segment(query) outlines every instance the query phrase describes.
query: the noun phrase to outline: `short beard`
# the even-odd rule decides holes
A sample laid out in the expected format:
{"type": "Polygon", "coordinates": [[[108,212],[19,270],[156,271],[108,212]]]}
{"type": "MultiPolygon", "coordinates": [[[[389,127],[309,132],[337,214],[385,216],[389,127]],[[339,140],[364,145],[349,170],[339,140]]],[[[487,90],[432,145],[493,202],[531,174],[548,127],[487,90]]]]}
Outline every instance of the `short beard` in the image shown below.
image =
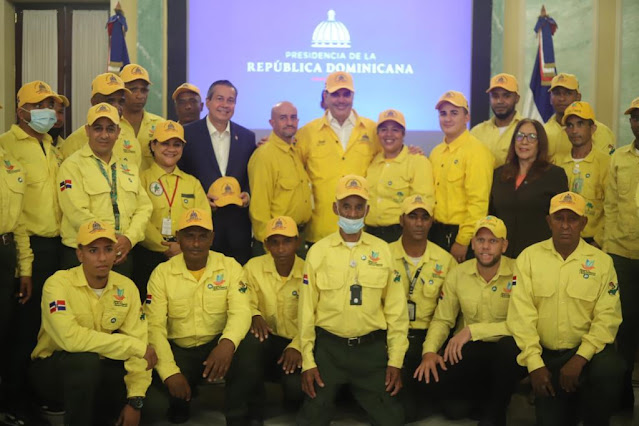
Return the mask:
{"type": "Polygon", "coordinates": [[[498,263],[500,262],[501,256],[502,255],[499,255],[493,258],[493,259],[490,263],[486,264],[482,263],[479,259],[477,256],[477,262],[483,267],[489,268],[494,266],[498,263]]]}
{"type": "Polygon", "coordinates": [[[499,120],[503,120],[507,118],[513,114],[515,110],[514,105],[513,108],[510,109],[506,111],[506,112],[502,114],[497,114],[493,109],[493,112],[495,115],[499,120]]]}

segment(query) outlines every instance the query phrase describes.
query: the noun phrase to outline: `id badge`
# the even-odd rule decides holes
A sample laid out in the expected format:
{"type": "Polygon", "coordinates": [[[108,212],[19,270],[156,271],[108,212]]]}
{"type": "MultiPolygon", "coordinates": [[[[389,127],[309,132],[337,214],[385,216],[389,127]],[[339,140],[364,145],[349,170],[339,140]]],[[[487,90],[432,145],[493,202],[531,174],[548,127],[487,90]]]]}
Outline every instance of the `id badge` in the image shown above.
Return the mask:
{"type": "Polygon", "coordinates": [[[350,305],[362,305],[362,289],[361,285],[357,284],[353,284],[350,288],[350,305]]]}
{"type": "Polygon", "coordinates": [[[172,234],[172,221],[170,217],[166,217],[162,219],[162,223],[161,234],[167,236],[171,236],[172,234]]]}
{"type": "Polygon", "coordinates": [[[416,304],[414,301],[408,300],[407,303],[407,308],[409,317],[409,321],[415,321],[416,319],[416,304]]]}

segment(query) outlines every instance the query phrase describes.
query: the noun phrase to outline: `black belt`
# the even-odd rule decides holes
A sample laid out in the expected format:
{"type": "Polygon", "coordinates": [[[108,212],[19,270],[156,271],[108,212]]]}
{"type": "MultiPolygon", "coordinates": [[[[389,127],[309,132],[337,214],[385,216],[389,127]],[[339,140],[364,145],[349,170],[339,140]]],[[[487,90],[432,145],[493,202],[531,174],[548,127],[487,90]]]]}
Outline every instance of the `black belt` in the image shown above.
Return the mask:
{"type": "Polygon", "coordinates": [[[316,327],[316,336],[324,336],[328,337],[333,340],[348,346],[357,346],[363,344],[370,343],[382,339],[386,340],[386,330],[376,330],[365,335],[357,337],[347,338],[341,337],[329,332],[322,328],[316,327]]]}
{"type": "Polygon", "coordinates": [[[1,234],[0,237],[0,244],[5,245],[10,245],[14,243],[14,236],[13,232],[8,232],[10,233],[1,234]]]}
{"type": "Polygon", "coordinates": [[[408,334],[408,338],[411,339],[419,339],[424,340],[428,331],[425,329],[409,329],[408,334]]]}

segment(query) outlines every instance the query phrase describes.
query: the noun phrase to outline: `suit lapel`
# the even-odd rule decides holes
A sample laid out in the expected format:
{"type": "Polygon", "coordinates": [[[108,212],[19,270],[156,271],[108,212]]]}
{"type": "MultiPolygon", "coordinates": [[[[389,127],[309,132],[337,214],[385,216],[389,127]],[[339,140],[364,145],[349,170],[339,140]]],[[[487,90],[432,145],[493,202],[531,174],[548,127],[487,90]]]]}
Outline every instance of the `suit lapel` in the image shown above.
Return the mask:
{"type": "Polygon", "coordinates": [[[235,125],[232,121],[230,124],[230,144],[229,155],[226,173],[227,176],[233,176],[238,178],[235,168],[235,161],[241,157],[241,148],[240,144],[238,140],[237,130],[235,125]]]}

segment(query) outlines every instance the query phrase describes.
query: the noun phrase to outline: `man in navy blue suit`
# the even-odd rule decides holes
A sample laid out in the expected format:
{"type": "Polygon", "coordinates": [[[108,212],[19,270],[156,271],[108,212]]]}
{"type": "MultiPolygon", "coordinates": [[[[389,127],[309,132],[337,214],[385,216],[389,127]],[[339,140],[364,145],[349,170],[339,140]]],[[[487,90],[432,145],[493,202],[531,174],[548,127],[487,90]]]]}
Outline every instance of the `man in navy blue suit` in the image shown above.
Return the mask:
{"type": "Polygon", "coordinates": [[[225,255],[233,257],[242,264],[246,263],[251,255],[251,224],[248,213],[249,195],[249,186],[247,170],[248,161],[256,147],[255,133],[231,121],[236,104],[237,90],[229,80],[218,80],[211,85],[206,95],[207,117],[184,126],[186,142],[179,167],[185,172],[193,175],[199,179],[206,192],[213,182],[223,176],[231,176],[237,179],[241,187],[243,206],[230,205],[217,208],[215,201],[211,201],[215,234],[212,249],[225,255]]]}

